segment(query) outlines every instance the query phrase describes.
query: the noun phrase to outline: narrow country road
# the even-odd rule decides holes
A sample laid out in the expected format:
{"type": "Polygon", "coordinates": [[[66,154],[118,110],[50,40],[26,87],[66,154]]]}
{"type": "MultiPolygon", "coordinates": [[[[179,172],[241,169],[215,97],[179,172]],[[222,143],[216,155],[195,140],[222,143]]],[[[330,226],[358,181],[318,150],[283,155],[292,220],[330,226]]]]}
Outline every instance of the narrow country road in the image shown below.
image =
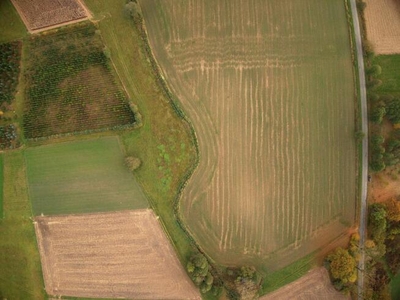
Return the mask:
{"type": "Polygon", "coordinates": [[[360,246],[360,259],[358,267],[358,298],[359,300],[363,299],[364,271],[364,267],[365,254],[364,250],[366,222],[367,204],[367,188],[368,166],[368,123],[367,110],[366,89],[364,65],[361,34],[360,31],[360,26],[357,11],[356,0],[350,0],[351,4],[351,8],[354,27],[356,47],[357,52],[358,68],[360,88],[361,109],[362,127],[362,131],[365,135],[365,136],[362,142],[362,157],[361,161],[362,165],[361,186],[360,219],[359,227],[360,241],[359,248],[360,246]]]}

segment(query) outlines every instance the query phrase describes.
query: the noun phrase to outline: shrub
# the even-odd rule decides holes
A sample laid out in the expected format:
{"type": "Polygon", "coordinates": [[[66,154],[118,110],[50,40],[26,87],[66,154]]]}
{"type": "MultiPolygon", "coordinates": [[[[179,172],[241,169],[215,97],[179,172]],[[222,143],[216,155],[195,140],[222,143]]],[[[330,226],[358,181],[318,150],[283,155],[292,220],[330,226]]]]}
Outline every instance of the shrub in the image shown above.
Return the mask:
{"type": "Polygon", "coordinates": [[[380,124],[382,123],[383,118],[386,114],[386,110],[385,106],[381,105],[379,105],[372,109],[370,115],[370,119],[373,123],[380,124]]]}
{"type": "Polygon", "coordinates": [[[205,256],[199,253],[191,256],[191,257],[187,265],[187,270],[192,280],[200,289],[201,293],[206,293],[212,289],[214,279],[210,271],[210,266],[205,256]]]}
{"type": "Polygon", "coordinates": [[[131,172],[137,169],[141,166],[141,160],[139,158],[131,156],[129,156],[125,158],[125,163],[131,172]]]}
{"type": "Polygon", "coordinates": [[[352,255],[350,255],[349,251],[340,247],[332,253],[327,257],[328,264],[330,273],[332,277],[340,283],[345,285],[346,284],[353,283],[356,281],[357,277],[356,261],[352,255]]]}
{"type": "Polygon", "coordinates": [[[400,99],[396,99],[398,98],[394,99],[387,104],[387,116],[390,121],[394,124],[396,124],[400,123],[400,99]]]}

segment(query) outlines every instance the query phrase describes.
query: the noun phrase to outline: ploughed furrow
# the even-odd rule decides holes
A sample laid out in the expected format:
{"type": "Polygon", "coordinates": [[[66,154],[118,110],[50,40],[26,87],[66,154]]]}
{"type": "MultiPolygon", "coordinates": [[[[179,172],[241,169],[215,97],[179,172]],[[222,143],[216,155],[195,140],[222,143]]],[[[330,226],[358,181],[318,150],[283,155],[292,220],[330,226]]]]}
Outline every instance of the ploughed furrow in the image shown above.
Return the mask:
{"type": "Polygon", "coordinates": [[[197,299],[201,298],[192,282],[186,275],[174,253],[174,251],[157,220],[152,210],[137,210],[112,213],[105,213],[74,215],[48,216],[35,217],[35,226],[41,258],[46,290],[49,295],[59,295],[79,297],[93,297],[149,299],[197,299]]]}
{"type": "Polygon", "coordinates": [[[314,250],[338,236],[353,222],[355,193],[354,94],[351,55],[344,2],[340,0],[284,0],[280,1],[242,0],[140,0],[151,46],[164,76],[193,124],[199,142],[200,162],[183,192],[181,202],[181,215],[191,233],[206,253],[219,263],[228,265],[247,263],[262,264],[275,267],[279,257],[283,257],[286,263],[314,250]]]}

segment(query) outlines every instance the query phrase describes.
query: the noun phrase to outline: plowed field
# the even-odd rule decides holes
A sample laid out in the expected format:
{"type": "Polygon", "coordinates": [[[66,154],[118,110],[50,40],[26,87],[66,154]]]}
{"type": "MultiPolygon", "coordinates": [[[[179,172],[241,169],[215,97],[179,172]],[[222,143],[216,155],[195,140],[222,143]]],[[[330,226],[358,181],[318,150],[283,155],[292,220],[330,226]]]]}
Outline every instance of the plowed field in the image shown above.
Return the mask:
{"type": "Polygon", "coordinates": [[[87,12],[79,0],[60,0],[56,1],[50,0],[11,0],[19,13],[26,26],[30,30],[38,30],[47,27],[53,27],[53,26],[80,20],[87,18],[87,12]]]}
{"type": "Polygon", "coordinates": [[[200,157],[200,163],[184,191],[181,201],[181,213],[190,231],[205,251],[219,263],[231,265],[243,263],[266,264],[271,268],[276,268],[312,251],[333,239],[354,222],[356,168],[354,134],[354,86],[348,25],[344,0],[284,0],[280,1],[242,0],[217,1],[211,0],[140,0],[151,46],[164,75],[192,122],[198,138],[200,157]]]}
{"type": "Polygon", "coordinates": [[[151,210],[137,210],[124,212],[97,214],[73,215],[35,218],[35,226],[41,257],[46,289],[48,295],[61,295],[81,297],[148,299],[201,299],[196,289],[182,268],[171,245],[160,226],[156,217],[151,210]]]}
{"type": "Polygon", "coordinates": [[[365,14],[368,40],[372,43],[374,50],[377,54],[387,54],[400,53],[400,2],[396,0],[365,0],[367,6],[365,10],[365,14]]]}

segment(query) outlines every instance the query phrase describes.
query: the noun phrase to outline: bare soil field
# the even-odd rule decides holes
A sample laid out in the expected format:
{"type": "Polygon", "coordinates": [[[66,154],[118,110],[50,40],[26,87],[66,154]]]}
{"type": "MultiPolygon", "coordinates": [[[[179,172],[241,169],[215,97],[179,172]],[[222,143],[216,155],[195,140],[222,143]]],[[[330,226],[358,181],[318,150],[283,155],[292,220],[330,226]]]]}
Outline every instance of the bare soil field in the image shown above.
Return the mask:
{"type": "Polygon", "coordinates": [[[367,38],[372,43],[374,50],[377,54],[387,54],[400,53],[400,3],[395,0],[364,0],[367,4],[365,11],[365,15],[367,31],[367,38]]]}
{"type": "Polygon", "coordinates": [[[283,0],[279,1],[243,0],[220,1],[206,0],[140,0],[150,44],[164,77],[192,122],[198,139],[200,158],[199,164],[183,192],[180,207],[183,220],[204,251],[218,263],[226,265],[251,264],[271,270],[276,270],[320,248],[348,230],[354,222],[356,193],[356,155],[354,135],[354,85],[350,43],[345,0],[283,0]]]}
{"type": "Polygon", "coordinates": [[[197,290],[181,266],[171,245],[152,210],[137,210],[113,213],[74,215],[66,215],[50,217],[35,217],[35,225],[47,293],[54,296],[59,295],[82,297],[150,299],[201,299],[197,290]]]}
{"type": "Polygon", "coordinates": [[[278,290],[260,298],[260,300],[285,300],[289,299],[294,300],[345,300],[351,299],[346,296],[335,290],[330,281],[328,273],[325,268],[321,267],[314,269],[310,271],[304,276],[297,280],[279,289],[278,290]]]}
{"type": "Polygon", "coordinates": [[[87,11],[79,0],[60,0],[56,1],[52,0],[11,0],[29,31],[34,31],[48,27],[53,27],[56,25],[63,25],[63,24],[85,19],[88,17],[87,11]]]}

